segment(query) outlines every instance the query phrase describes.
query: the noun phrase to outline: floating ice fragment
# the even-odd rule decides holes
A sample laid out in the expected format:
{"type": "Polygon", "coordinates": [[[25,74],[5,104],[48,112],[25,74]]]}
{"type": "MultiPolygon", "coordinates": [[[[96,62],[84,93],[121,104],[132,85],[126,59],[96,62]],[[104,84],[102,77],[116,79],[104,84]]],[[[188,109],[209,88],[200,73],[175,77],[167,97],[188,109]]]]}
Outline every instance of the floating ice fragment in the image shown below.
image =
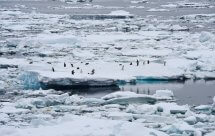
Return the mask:
{"type": "Polygon", "coordinates": [[[108,15],[123,15],[127,16],[132,15],[128,12],[123,10],[117,10],[115,11],[110,11],[112,12],[108,15]]]}
{"type": "Polygon", "coordinates": [[[173,99],[174,95],[172,91],[170,90],[156,90],[156,93],[153,95],[161,99],[173,99]]]}
{"type": "Polygon", "coordinates": [[[195,125],[193,124],[197,123],[197,120],[195,116],[190,116],[186,118],[185,117],[184,121],[191,125],[195,125]]]}
{"type": "Polygon", "coordinates": [[[199,38],[199,41],[203,43],[204,42],[206,42],[212,39],[213,39],[214,35],[208,32],[201,32],[201,34],[199,38]]]}
{"type": "Polygon", "coordinates": [[[133,96],[137,96],[137,94],[133,92],[127,91],[119,91],[117,92],[111,93],[102,97],[102,99],[107,100],[117,98],[124,97],[128,97],[131,96],[129,97],[133,96]]]}
{"type": "Polygon", "coordinates": [[[38,90],[41,86],[39,82],[38,75],[39,77],[38,73],[34,72],[24,72],[20,74],[19,78],[22,82],[23,86],[23,89],[27,89],[25,90],[31,89],[38,90]]]}

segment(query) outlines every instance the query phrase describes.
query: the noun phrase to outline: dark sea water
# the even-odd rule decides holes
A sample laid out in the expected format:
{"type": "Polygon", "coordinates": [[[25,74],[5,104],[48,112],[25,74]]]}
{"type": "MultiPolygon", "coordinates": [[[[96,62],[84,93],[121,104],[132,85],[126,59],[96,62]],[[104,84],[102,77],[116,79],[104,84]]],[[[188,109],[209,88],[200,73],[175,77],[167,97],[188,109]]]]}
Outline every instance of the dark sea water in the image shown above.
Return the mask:
{"type": "Polygon", "coordinates": [[[73,91],[73,93],[82,95],[88,97],[94,97],[98,98],[108,94],[112,92],[119,91],[129,91],[134,92],[140,94],[150,94],[150,95],[154,94],[156,90],[163,89],[167,89],[172,90],[178,103],[181,104],[197,105],[206,104],[212,104],[213,102],[213,96],[215,96],[215,81],[207,81],[201,80],[195,81],[187,80],[189,81],[181,82],[167,82],[169,81],[161,82],[147,82],[147,81],[133,85],[129,84],[123,85],[120,86],[120,89],[114,88],[98,88],[94,89],[86,90],[73,91]]]}

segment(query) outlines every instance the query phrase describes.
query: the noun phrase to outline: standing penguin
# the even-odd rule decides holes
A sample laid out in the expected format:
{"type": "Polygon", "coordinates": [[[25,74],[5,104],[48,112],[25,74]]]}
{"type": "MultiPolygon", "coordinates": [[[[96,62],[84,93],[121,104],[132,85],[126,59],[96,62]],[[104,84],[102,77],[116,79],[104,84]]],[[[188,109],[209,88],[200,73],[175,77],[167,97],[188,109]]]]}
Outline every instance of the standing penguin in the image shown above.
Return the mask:
{"type": "Polygon", "coordinates": [[[137,62],[137,66],[139,66],[139,60],[137,58],[136,64],[137,62]]]}
{"type": "Polygon", "coordinates": [[[132,65],[132,62],[129,64],[132,65]]]}
{"type": "Polygon", "coordinates": [[[64,61],[64,67],[66,67],[66,63],[64,61]]]}
{"type": "Polygon", "coordinates": [[[91,75],[94,75],[95,73],[95,69],[92,69],[91,75]]]}
{"type": "Polygon", "coordinates": [[[124,71],[124,65],[123,65],[121,70],[124,71]]]}
{"type": "Polygon", "coordinates": [[[52,71],[55,72],[54,68],[52,66],[52,71]]]}
{"type": "Polygon", "coordinates": [[[166,61],[164,61],[164,66],[166,66],[166,61]]]}
{"type": "Polygon", "coordinates": [[[71,74],[74,75],[75,71],[74,73],[74,69],[73,71],[72,69],[71,74]]]}
{"type": "Polygon", "coordinates": [[[147,60],[147,64],[151,63],[149,62],[151,61],[147,60]]]}
{"type": "Polygon", "coordinates": [[[71,62],[71,67],[73,67],[73,64],[71,62]]]}

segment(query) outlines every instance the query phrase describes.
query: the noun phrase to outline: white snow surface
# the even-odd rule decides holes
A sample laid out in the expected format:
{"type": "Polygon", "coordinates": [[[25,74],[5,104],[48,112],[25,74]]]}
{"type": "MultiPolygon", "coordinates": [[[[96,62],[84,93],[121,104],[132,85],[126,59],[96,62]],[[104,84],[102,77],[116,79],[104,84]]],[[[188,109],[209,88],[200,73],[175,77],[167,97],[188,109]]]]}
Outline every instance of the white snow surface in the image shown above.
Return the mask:
{"type": "Polygon", "coordinates": [[[52,124],[47,126],[40,126],[36,128],[28,128],[20,129],[12,127],[0,127],[1,136],[30,136],[28,135],[35,136],[39,136],[37,135],[44,136],[50,135],[53,136],[69,136],[67,135],[74,136],[86,136],[84,135],[93,136],[108,136],[112,135],[123,136],[128,136],[132,135],[139,136],[145,135],[147,136],[156,135],[163,136],[167,136],[167,134],[148,128],[144,127],[144,125],[140,123],[131,123],[123,121],[116,121],[101,119],[96,119],[85,117],[70,115],[62,117],[52,124]]]}

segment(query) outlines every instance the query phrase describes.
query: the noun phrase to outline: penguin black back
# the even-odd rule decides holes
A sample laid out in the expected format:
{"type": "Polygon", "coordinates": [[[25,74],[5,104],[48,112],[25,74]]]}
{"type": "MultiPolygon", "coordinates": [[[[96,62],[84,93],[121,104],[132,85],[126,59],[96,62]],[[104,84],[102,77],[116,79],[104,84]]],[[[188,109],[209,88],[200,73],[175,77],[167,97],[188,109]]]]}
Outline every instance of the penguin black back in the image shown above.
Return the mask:
{"type": "Polygon", "coordinates": [[[91,75],[92,73],[92,75],[95,74],[95,69],[92,69],[91,75]]]}
{"type": "Polygon", "coordinates": [[[139,60],[137,58],[136,64],[137,62],[137,66],[139,66],[139,60]]]}
{"type": "Polygon", "coordinates": [[[75,74],[74,70],[72,70],[71,73],[73,76],[75,74]]]}

